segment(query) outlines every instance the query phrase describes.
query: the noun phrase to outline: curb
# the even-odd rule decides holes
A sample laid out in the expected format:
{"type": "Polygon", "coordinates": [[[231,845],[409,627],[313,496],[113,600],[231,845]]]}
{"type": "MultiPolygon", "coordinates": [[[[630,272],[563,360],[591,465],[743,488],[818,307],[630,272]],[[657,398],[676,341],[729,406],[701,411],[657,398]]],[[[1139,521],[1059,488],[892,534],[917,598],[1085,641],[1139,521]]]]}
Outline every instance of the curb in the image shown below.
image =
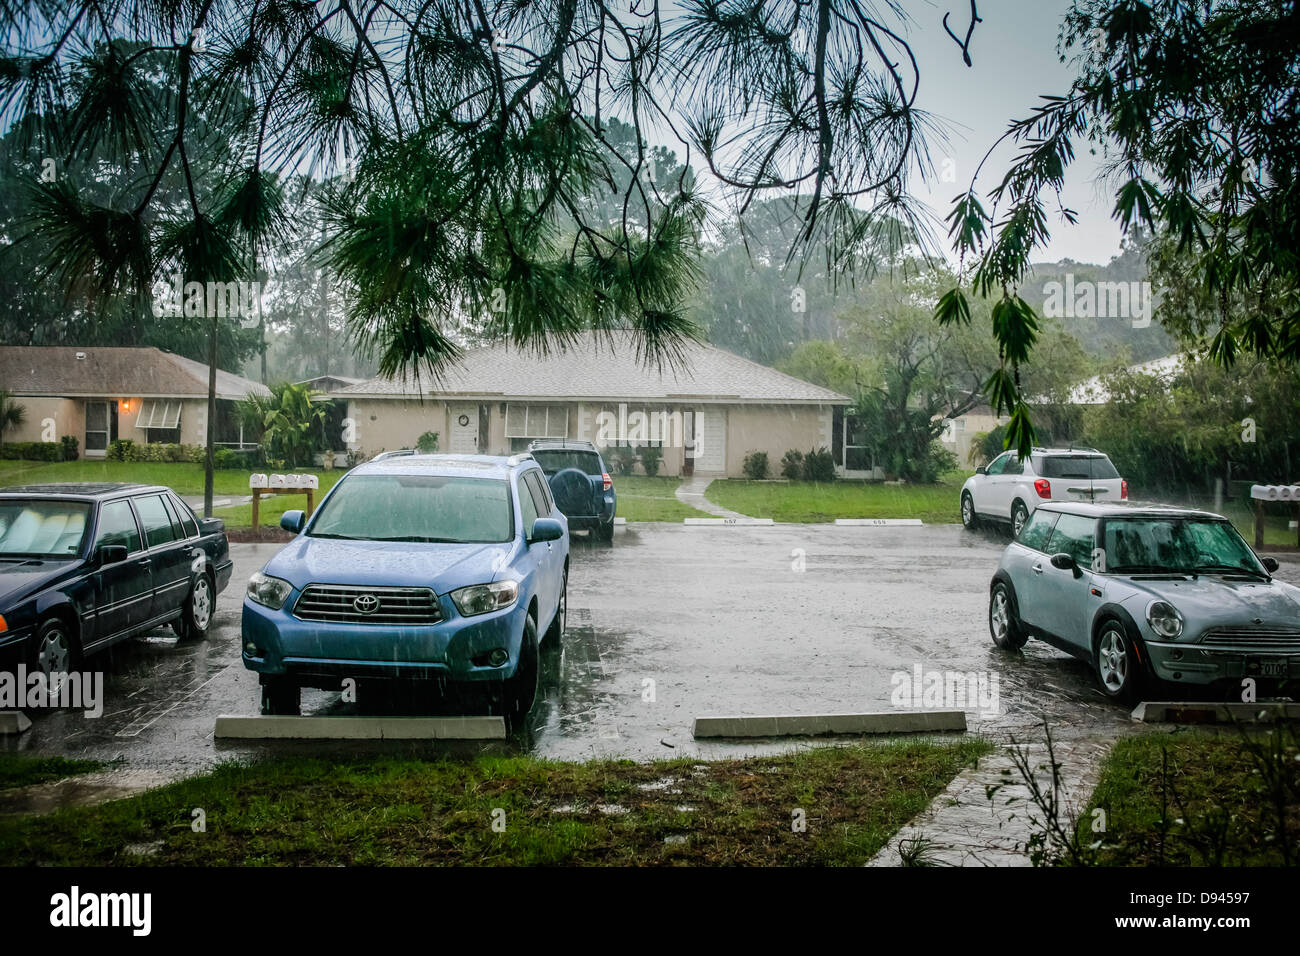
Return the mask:
{"type": "Polygon", "coordinates": [[[504,739],[506,735],[504,719],[499,716],[453,717],[317,717],[220,715],[216,721],[214,735],[215,739],[400,739],[404,740],[439,739],[504,739]]]}
{"type": "Polygon", "coordinates": [[[936,711],[900,711],[848,714],[696,717],[693,727],[693,738],[808,736],[832,734],[876,734],[966,731],[965,711],[936,711]]]}

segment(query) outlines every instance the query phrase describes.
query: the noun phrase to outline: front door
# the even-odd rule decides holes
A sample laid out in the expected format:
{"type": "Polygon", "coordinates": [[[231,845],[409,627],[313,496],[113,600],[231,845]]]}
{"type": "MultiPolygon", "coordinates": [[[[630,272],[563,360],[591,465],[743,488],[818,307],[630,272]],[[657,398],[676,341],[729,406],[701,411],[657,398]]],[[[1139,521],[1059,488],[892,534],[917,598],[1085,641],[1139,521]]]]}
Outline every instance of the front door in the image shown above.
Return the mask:
{"type": "Polygon", "coordinates": [[[696,449],[695,469],[696,473],[716,474],[725,472],[726,462],[726,414],[724,409],[708,408],[699,413],[700,423],[697,433],[700,447],[696,449]]]}
{"type": "Polygon", "coordinates": [[[1084,650],[1090,650],[1090,591],[1092,584],[1092,557],[1094,548],[1095,520],[1081,515],[1062,514],[1055,525],[1042,558],[1041,591],[1043,613],[1041,626],[1071,644],[1084,650]],[[1056,568],[1050,563],[1050,555],[1065,552],[1074,558],[1080,573],[1056,568]]]}
{"type": "Polygon", "coordinates": [[[448,449],[452,454],[477,454],[479,450],[479,407],[475,404],[454,404],[449,406],[450,430],[448,449]]]}
{"type": "Polygon", "coordinates": [[[91,552],[92,560],[100,547],[107,545],[119,545],[127,547],[127,560],[101,566],[94,574],[97,606],[94,631],[96,641],[112,636],[144,622],[149,618],[152,601],[151,561],[145,553],[142,537],[129,501],[123,499],[105,503],[101,508],[93,547],[91,552]]]}
{"type": "Polygon", "coordinates": [[[116,406],[114,402],[86,402],[85,409],[86,418],[85,422],[84,448],[86,458],[104,458],[109,445],[116,436],[116,406]]]}

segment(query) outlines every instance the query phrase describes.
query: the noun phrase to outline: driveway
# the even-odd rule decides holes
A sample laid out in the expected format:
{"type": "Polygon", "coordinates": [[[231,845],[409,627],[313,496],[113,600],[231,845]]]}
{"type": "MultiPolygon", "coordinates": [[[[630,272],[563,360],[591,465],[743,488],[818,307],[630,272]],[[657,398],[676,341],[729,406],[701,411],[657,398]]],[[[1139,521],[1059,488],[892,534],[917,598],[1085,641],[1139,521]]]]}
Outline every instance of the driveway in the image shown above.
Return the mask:
{"type": "MultiPolygon", "coordinates": [[[[691,724],[696,715],[891,710],[898,676],[935,671],[976,672],[997,680],[998,712],[984,716],[973,701],[967,708],[970,727],[998,738],[1032,736],[1045,715],[1060,736],[1118,733],[1129,726],[1127,710],[1102,699],[1084,665],[1034,641],[1020,657],[1003,654],[991,645],[985,621],[988,581],[1006,539],[994,532],[968,533],[957,526],[843,527],[828,525],[722,526],[635,524],[619,530],[612,550],[574,540],[570,591],[570,628],[563,652],[545,658],[543,693],[528,733],[504,743],[419,745],[433,751],[472,752],[483,748],[520,749],[551,758],[702,756],[712,758],[789,748],[791,741],[694,742],[691,724]]],[[[38,713],[29,733],[0,741],[7,749],[124,761],[126,767],[177,774],[201,771],[218,761],[270,753],[377,750],[377,744],[217,744],[212,735],[218,713],[257,713],[258,681],[238,661],[241,583],[280,547],[273,544],[233,544],[234,582],[219,598],[215,625],[207,642],[179,645],[168,629],[131,642],[90,661],[105,672],[105,715],[90,720],[78,712],[38,713]]],[[[304,691],[304,713],[356,713],[336,693],[304,691]]],[[[1288,564],[1282,576],[1297,581],[1296,565],[1288,564]]],[[[412,743],[383,746],[410,753],[412,743]]]]}

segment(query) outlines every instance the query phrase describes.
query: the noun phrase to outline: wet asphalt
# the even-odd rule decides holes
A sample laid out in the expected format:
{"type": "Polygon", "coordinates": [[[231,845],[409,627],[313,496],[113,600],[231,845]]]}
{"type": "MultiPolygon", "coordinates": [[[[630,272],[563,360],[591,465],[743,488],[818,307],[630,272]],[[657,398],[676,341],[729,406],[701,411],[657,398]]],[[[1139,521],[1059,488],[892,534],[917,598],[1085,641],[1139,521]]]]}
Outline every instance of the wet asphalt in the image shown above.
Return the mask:
{"type": "MultiPolygon", "coordinates": [[[[997,712],[984,713],[976,700],[966,706],[969,729],[1002,740],[1037,736],[1045,718],[1058,736],[1116,735],[1131,727],[1127,708],[1107,701],[1095,687],[1088,666],[1034,640],[1019,655],[1001,652],[991,644],[986,621],[988,584],[1007,539],[1001,530],[969,532],[954,524],[913,527],[841,527],[828,525],[719,526],[636,524],[620,528],[610,549],[575,535],[572,548],[568,632],[561,650],[543,655],[542,691],[526,729],[504,742],[216,742],[212,734],[218,714],[257,714],[260,699],[256,676],[243,668],[239,655],[239,618],[245,580],[281,547],[273,544],[232,544],[235,568],[231,586],[219,596],[214,626],[203,643],[179,643],[169,629],[153,632],[86,661],[106,676],[104,714],[90,719],[78,711],[33,712],[33,727],[19,737],[0,738],[0,749],[117,761],[124,768],[178,775],[200,772],[219,762],[282,754],[525,752],[556,759],[628,758],[642,760],[686,755],[714,759],[807,746],[808,740],[694,741],[691,724],[696,716],[885,711],[898,708],[897,691],[917,670],[975,672],[997,680],[997,712]]],[[[303,691],[304,714],[357,713],[338,693],[303,691]]],[[[406,712],[462,713],[464,701],[425,698],[406,712]]],[[[1280,576],[1300,581],[1300,567],[1287,563],[1280,576]]]]}

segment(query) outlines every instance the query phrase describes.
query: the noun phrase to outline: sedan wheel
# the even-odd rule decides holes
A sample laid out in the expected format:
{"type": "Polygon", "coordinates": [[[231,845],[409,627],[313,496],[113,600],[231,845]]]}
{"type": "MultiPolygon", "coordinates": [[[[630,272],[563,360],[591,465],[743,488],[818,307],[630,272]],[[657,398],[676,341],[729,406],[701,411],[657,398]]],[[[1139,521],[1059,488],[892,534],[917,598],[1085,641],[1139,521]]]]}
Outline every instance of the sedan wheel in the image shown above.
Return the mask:
{"type": "Polygon", "coordinates": [[[47,621],[39,630],[33,663],[37,669],[48,677],[53,674],[66,674],[71,671],[74,654],[72,639],[65,623],[57,618],[47,621]]]}
{"type": "Polygon", "coordinates": [[[213,594],[211,582],[206,574],[199,573],[194,576],[188,598],[182,612],[181,626],[181,636],[186,638],[201,639],[205,637],[211,624],[213,609],[213,594]]]}

